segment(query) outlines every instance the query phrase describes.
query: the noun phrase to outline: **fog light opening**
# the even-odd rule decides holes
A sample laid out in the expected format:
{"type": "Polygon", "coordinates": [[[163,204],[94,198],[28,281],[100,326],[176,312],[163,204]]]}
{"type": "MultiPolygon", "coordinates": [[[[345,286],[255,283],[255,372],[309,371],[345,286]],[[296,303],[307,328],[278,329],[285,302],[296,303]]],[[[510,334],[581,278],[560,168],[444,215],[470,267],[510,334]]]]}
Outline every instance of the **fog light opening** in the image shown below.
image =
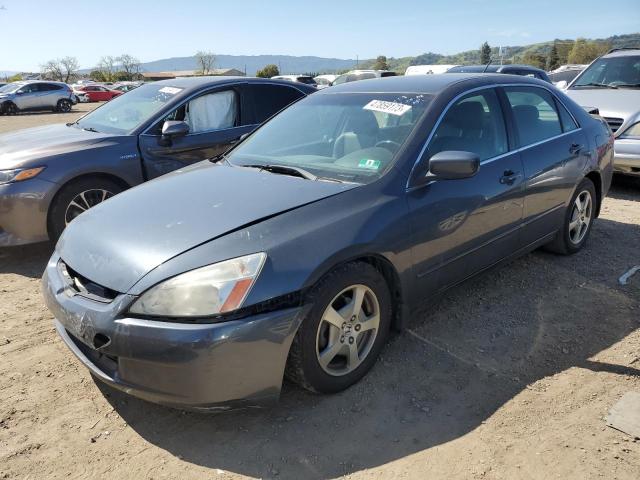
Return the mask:
{"type": "Polygon", "coordinates": [[[103,334],[99,333],[94,336],[93,342],[94,348],[99,350],[100,349],[107,346],[111,343],[111,339],[107,336],[103,334]]]}

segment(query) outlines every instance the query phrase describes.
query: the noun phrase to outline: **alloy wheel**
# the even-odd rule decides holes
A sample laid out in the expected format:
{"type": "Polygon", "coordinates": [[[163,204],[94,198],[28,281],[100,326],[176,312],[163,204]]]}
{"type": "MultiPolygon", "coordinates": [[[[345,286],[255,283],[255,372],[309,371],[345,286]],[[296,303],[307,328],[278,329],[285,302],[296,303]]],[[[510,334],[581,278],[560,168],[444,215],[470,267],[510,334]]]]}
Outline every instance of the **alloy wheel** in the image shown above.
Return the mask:
{"type": "Polygon", "coordinates": [[[579,244],[584,238],[592,221],[593,207],[592,197],[590,191],[584,190],[576,196],[572,210],[571,217],[569,224],[569,237],[571,242],[575,245],[579,244]]]}
{"type": "Polygon", "coordinates": [[[115,194],[105,189],[90,189],[82,192],[74,197],[72,201],[68,205],[65,212],[65,226],[67,225],[80,214],[113,196],[115,194]]]}
{"type": "Polygon", "coordinates": [[[326,373],[335,376],[341,376],[351,373],[367,358],[374,344],[380,325],[380,307],[378,299],[372,290],[367,286],[358,284],[347,287],[335,296],[323,313],[316,336],[316,353],[319,364],[326,373]]]}
{"type": "Polygon", "coordinates": [[[66,100],[62,100],[59,105],[59,110],[64,113],[68,113],[71,109],[71,104],[70,102],[66,100]]]}

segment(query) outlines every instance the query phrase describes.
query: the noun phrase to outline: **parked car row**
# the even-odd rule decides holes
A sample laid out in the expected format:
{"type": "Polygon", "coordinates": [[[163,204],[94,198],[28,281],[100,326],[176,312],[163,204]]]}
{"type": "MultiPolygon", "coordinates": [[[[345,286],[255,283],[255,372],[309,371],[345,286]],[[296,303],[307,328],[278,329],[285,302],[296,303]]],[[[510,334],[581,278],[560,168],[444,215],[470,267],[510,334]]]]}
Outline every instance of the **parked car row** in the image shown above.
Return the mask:
{"type": "Polygon", "coordinates": [[[217,77],[182,78],[144,85],[115,99],[73,123],[0,135],[0,237],[5,245],[60,237],[43,277],[43,292],[60,337],[96,378],[130,394],[166,405],[203,411],[270,403],[279,396],[284,375],[314,392],[340,392],[362,378],[373,367],[392,329],[400,329],[413,312],[445,289],[492,266],[543,245],[559,253],[570,254],[583,249],[611,182],[613,143],[609,127],[550,84],[533,78],[493,74],[453,74],[378,78],[343,83],[323,90],[292,81],[217,77]]]}

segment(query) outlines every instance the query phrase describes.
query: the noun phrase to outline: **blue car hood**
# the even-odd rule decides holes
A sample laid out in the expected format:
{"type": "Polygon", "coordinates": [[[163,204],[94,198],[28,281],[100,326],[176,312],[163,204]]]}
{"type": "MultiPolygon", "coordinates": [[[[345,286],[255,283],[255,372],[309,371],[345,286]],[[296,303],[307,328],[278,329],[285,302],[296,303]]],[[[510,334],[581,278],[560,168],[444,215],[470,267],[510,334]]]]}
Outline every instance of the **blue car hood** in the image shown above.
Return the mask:
{"type": "Polygon", "coordinates": [[[355,185],[310,180],[264,172],[251,168],[242,168],[202,162],[192,167],[169,174],[120,194],[77,217],[66,229],[57,246],[58,253],[71,268],[90,280],[103,286],[122,293],[126,292],[147,273],[172,258],[194,247],[246,226],[301,206],[352,189],[355,185]]]}
{"type": "Polygon", "coordinates": [[[69,127],[64,124],[46,126],[26,129],[0,135],[0,169],[9,169],[23,166],[23,162],[37,158],[47,157],[70,151],[75,151],[92,146],[100,142],[113,137],[112,135],[85,131],[74,127],[69,127]]]}

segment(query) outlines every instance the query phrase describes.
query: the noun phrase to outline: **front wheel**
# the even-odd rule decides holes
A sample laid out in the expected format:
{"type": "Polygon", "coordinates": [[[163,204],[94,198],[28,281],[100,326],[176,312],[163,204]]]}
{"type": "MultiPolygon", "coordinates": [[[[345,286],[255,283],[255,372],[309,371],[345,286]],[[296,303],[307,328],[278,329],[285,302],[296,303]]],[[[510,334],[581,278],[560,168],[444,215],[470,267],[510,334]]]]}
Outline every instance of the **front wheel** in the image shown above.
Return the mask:
{"type": "Polygon", "coordinates": [[[74,220],[77,216],[104,201],[121,192],[123,188],[115,182],[108,179],[96,178],[85,178],[69,183],[61,189],[54,200],[49,212],[49,231],[51,240],[56,241],[70,222],[74,220]]]}
{"type": "Polygon", "coordinates": [[[593,182],[586,177],[577,187],[566,211],[562,228],[554,240],[547,247],[550,251],[566,255],[574,254],[582,249],[586,242],[590,233],[595,218],[597,198],[593,182]]]}
{"type": "Polygon", "coordinates": [[[14,115],[18,113],[18,109],[16,105],[12,102],[8,101],[10,102],[5,102],[2,106],[1,110],[3,114],[8,115],[14,115]]]}
{"type": "Polygon", "coordinates": [[[388,336],[391,319],[391,298],[385,278],[371,265],[354,261],[329,273],[312,291],[309,300],[313,305],[298,331],[291,347],[286,372],[287,377],[309,390],[321,393],[331,393],[343,390],[360,380],[373,366],[388,336]]]}

